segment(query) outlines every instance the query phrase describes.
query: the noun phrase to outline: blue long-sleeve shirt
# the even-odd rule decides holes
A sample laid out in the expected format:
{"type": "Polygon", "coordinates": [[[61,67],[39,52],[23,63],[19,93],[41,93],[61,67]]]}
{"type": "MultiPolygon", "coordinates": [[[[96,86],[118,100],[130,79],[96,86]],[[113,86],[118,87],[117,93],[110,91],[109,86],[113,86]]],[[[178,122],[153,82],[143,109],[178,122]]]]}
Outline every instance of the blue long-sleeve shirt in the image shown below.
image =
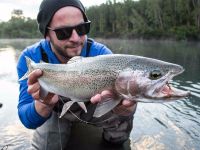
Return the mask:
{"type": "MultiPolygon", "coordinates": [[[[28,94],[27,90],[28,86],[27,83],[27,79],[25,80],[19,81],[20,86],[19,87],[19,94],[18,113],[19,117],[24,126],[28,127],[26,128],[34,129],[42,125],[48,118],[44,118],[38,114],[35,108],[34,100],[30,94],[28,94]]],[[[18,77],[19,79],[26,73],[28,68],[27,67],[25,59],[25,56],[27,56],[33,60],[34,62],[39,63],[41,59],[42,61],[41,47],[43,48],[46,53],[48,57],[48,62],[51,63],[55,64],[59,64],[60,62],[56,56],[53,52],[50,45],[49,41],[45,40],[44,40],[39,41],[39,42],[24,49],[19,58],[17,66],[18,77]]],[[[110,54],[112,53],[110,49],[109,49],[104,45],[93,41],[92,46],[91,44],[89,56],[95,56],[99,55],[110,54]]],[[[85,42],[84,46],[81,52],[81,56],[85,57],[86,56],[86,52],[87,42],[85,42]]]]}

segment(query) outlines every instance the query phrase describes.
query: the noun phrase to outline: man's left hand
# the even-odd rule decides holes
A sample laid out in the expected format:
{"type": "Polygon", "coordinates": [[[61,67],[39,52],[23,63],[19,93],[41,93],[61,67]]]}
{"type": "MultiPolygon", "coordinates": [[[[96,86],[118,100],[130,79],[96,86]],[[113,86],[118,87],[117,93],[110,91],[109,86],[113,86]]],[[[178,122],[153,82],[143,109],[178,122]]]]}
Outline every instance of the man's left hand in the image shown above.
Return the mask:
{"type": "MultiPolygon", "coordinates": [[[[132,101],[125,99],[123,100],[122,101],[122,102],[113,109],[113,112],[119,115],[123,115],[126,116],[133,112],[135,109],[133,108],[135,108],[137,103],[136,101],[132,101]]],[[[111,91],[107,90],[103,91],[101,92],[103,93],[97,94],[90,99],[91,103],[93,103],[94,104],[99,102],[107,98],[114,97],[114,95],[111,91]]]]}

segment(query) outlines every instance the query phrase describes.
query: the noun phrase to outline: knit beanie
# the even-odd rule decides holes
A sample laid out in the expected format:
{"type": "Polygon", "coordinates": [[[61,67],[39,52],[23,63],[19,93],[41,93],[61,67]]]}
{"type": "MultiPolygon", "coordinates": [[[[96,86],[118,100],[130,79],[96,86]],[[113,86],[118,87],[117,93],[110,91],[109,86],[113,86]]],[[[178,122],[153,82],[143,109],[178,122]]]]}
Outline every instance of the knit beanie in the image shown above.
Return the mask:
{"type": "Polygon", "coordinates": [[[78,8],[82,12],[83,16],[85,22],[88,21],[87,17],[85,13],[85,9],[82,3],[78,0],[43,0],[40,6],[39,11],[37,18],[37,20],[40,32],[42,33],[45,38],[47,31],[46,29],[51,20],[53,16],[56,12],[57,11],[61,8],[67,6],[72,6],[78,8]]]}

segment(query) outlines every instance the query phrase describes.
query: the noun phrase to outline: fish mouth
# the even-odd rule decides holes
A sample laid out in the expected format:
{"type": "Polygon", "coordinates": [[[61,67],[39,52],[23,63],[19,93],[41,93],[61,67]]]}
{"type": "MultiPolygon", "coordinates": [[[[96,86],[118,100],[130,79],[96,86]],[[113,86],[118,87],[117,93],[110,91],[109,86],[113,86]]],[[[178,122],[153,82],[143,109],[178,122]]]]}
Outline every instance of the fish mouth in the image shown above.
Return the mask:
{"type": "Polygon", "coordinates": [[[180,72],[168,72],[166,75],[159,79],[155,81],[152,81],[151,86],[150,85],[147,89],[148,92],[144,93],[144,98],[140,99],[140,101],[147,102],[159,102],[172,101],[181,99],[190,95],[190,93],[189,91],[185,91],[174,87],[168,82],[174,77],[182,73],[184,71],[182,70],[178,71],[180,72]]]}
{"type": "Polygon", "coordinates": [[[174,87],[167,82],[159,91],[154,91],[153,95],[154,96],[150,97],[158,100],[166,100],[164,101],[169,100],[169,101],[172,100],[176,100],[181,99],[185,97],[189,96],[190,92],[189,91],[185,91],[174,87]]]}

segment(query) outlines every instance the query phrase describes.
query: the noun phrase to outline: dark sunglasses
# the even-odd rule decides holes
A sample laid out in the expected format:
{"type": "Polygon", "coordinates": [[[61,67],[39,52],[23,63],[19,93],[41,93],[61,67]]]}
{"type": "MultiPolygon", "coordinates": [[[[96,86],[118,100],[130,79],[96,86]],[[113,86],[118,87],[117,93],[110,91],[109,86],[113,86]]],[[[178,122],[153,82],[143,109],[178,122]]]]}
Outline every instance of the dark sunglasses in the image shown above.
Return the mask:
{"type": "Polygon", "coordinates": [[[46,28],[55,32],[58,40],[65,40],[70,38],[72,34],[72,31],[75,29],[78,35],[81,36],[89,33],[90,29],[90,26],[91,22],[90,21],[86,22],[85,22],[75,26],[65,27],[57,28],[53,29],[50,27],[48,27],[46,28]]]}

